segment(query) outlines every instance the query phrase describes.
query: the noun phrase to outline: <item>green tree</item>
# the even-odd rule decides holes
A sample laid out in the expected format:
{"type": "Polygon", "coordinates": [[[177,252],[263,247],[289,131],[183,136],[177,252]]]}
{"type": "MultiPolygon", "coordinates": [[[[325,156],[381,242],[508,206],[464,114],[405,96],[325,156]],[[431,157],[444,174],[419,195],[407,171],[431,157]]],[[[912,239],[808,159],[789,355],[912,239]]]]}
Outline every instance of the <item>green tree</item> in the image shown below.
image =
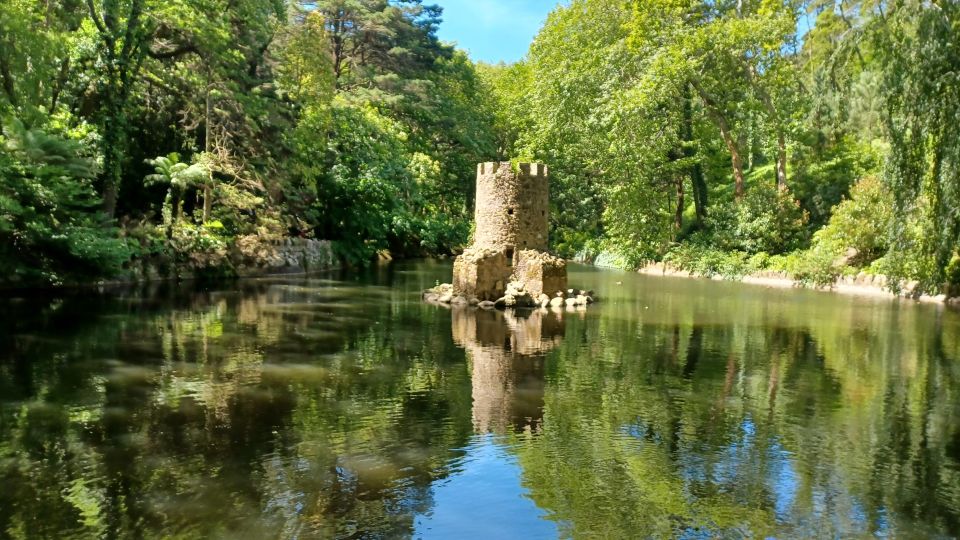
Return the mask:
{"type": "Polygon", "coordinates": [[[80,146],[75,142],[48,134],[36,128],[28,129],[19,121],[11,120],[4,123],[2,140],[4,152],[0,153],[0,239],[0,265],[6,283],[35,284],[62,284],[70,281],[117,275],[130,254],[125,242],[117,237],[116,230],[105,226],[103,216],[96,211],[100,202],[92,184],[97,169],[93,161],[80,155],[80,146]]]}
{"type": "Polygon", "coordinates": [[[146,176],[145,181],[148,185],[159,184],[169,186],[163,205],[162,213],[164,222],[168,229],[181,219],[182,206],[181,201],[183,194],[188,188],[204,184],[209,176],[209,171],[200,158],[200,162],[189,164],[181,161],[178,153],[172,153],[166,156],[162,156],[146,161],[155,168],[155,173],[146,176]]]}
{"type": "Polygon", "coordinates": [[[888,268],[897,278],[919,280],[922,290],[939,291],[946,279],[945,269],[956,251],[960,237],[960,151],[960,89],[957,76],[960,71],[960,46],[956,39],[960,26],[960,7],[954,2],[904,0],[892,3],[870,18],[867,30],[881,73],[886,114],[884,123],[891,146],[883,176],[895,198],[895,219],[892,229],[893,240],[888,268]]]}
{"type": "Polygon", "coordinates": [[[149,46],[150,31],[144,10],[149,7],[146,0],[87,0],[89,19],[95,27],[98,40],[98,59],[102,74],[97,82],[100,103],[99,120],[101,128],[101,148],[103,163],[103,201],[105,213],[112,218],[115,213],[118,195],[122,180],[123,164],[126,157],[128,128],[127,107],[133,86],[149,46]]]}

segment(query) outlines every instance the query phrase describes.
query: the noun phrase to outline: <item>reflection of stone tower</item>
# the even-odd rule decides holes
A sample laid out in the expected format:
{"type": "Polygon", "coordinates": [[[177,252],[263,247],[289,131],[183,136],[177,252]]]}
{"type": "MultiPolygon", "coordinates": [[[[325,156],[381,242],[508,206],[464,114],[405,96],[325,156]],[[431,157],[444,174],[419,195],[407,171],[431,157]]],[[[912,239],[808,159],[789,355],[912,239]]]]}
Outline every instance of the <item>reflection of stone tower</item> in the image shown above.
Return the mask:
{"type": "Polygon", "coordinates": [[[540,251],[547,251],[548,213],[549,196],[547,167],[540,164],[520,164],[516,172],[509,163],[483,163],[478,165],[477,175],[474,247],[506,252],[509,258],[516,262],[515,257],[520,251],[530,249],[540,251]]]}
{"type": "Polygon", "coordinates": [[[504,294],[508,281],[523,282],[526,291],[535,297],[542,293],[552,296],[559,291],[566,290],[566,262],[546,254],[549,224],[549,188],[547,166],[540,164],[521,164],[516,168],[509,162],[497,163],[483,163],[478,165],[477,178],[474,244],[455,261],[453,286],[455,294],[485,300],[495,300],[504,294]]]}
{"type": "Polygon", "coordinates": [[[453,340],[465,349],[472,365],[473,424],[478,433],[503,433],[514,430],[537,430],[542,419],[544,399],[544,353],[558,345],[563,335],[563,321],[556,314],[540,310],[530,313],[528,317],[515,317],[507,313],[483,310],[455,309],[453,313],[453,340]]]}

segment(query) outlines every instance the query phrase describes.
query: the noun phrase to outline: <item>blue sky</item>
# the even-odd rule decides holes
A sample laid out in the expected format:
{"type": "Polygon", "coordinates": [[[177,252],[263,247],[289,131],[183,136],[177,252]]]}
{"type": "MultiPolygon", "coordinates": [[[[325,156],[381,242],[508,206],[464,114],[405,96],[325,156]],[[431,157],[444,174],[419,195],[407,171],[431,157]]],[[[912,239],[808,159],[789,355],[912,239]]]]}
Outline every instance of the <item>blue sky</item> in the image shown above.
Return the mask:
{"type": "Polygon", "coordinates": [[[559,0],[431,0],[424,3],[439,5],[444,8],[443,21],[438,30],[438,36],[442,41],[456,42],[459,48],[468,52],[472,59],[491,63],[516,61],[523,57],[546,18],[547,14],[558,4],[559,0]]]}

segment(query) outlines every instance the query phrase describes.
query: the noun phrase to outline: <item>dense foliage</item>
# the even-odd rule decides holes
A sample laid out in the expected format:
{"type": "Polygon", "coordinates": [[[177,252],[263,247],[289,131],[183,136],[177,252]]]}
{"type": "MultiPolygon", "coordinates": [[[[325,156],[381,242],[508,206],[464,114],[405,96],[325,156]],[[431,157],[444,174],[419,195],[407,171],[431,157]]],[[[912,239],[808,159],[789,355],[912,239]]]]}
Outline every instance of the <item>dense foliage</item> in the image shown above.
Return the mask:
{"type": "Polygon", "coordinates": [[[476,66],[463,54],[435,38],[441,10],[414,0],[326,0],[314,3],[279,0],[106,0],[47,2],[16,0],[0,4],[0,113],[5,119],[0,160],[0,233],[5,236],[0,261],[6,276],[23,283],[58,283],[117,275],[158,257],[172,263],[205,260],[201,265],[229,273],[230,258],[223,256],[237,239],[255,237],[264,243],[292,236],[332,239],[347,262],[364,263],[382,249],[406,255],[446,253],[467,241],[474,163],[494,157],[496,147],[476,66]]]}
{"type": "Polygon", "coordinates": [[[552,167],[552,247],[565,257],[604,255],[630,267],[661,259],[694,268],[779,269],[827,283],[831,276],[863,270],[887,274],[896,288],[914,281],[914,292],[942,290],[954,280],[960,234],[960,95],[957,2],[908,0],[574,0],[553,10],[524,61],[509,65],[479,65],[435,36],[443,11],[418,0],[104,0],[45,2],[11,0],[0,6],[0,113],[5,119],[0,163],[4,244],[0,264],[17,280],[57,283],[113,275],[157,259],[231,273],[230,247],[293,236],[332,239],[341,258],[361,265],[386,250],[403,257],[454,252],[468,241],[474,171],[477,161],[516,159],[543,161],[552,167]]]}
{"type": "Polygon", "coordinates": [[[716,2],[693,0],[576,0],[552,13],[523,63],[480,71],[490,80],[499,104],[498,130],[515,154],[552,164],[555,213],[552,234],[556,248],[567,256],[613,252],[611,259],[632,266],[663,259],[697,272],[738,275],[764,269],[785,270],[801,278],[816,273],[818,283],[856,269],[888,273],[895,283],[920,282],[913,292],[940,290],[949,280],[948,266],[957,253],[958,140],[960,55],[956,41],[960,10],[955,2],[847,0],[767,0],[716,2]],[[496,84],[507,77],[514,85],[496,84]]]}

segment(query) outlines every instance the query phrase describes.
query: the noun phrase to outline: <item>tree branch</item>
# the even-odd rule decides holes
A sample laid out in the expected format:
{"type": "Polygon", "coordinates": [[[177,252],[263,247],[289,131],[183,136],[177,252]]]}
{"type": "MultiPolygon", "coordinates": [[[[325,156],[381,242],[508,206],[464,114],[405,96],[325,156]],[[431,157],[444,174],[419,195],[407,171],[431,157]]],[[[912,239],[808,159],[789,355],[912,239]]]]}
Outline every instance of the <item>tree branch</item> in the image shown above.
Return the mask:
{"type": "MultiPolygon", "coordinates": [[[[15,84],[8,58],[6,54],[0,54],[0,79],[4,92],[7,94],[9,101],[15,108],[19,106],[18,99],[15,88],[15,84]]],[[[0,42],[3,46],[5,51],[14,51],[14,47],[9,44],[2,33],[3,29],[0,26],[0,42]]]]}
{"type": "Polygon", "coordinates": [[[152,58],[161,60],[175,58],[189,54],[199,54],[199,50],[194,44],[183,44],[173,49],[161,50],[155,50],[148,48],[146,51],[148,56],[152,58]]]}
{"type": "Polygon", "coordinates": [[[108,31],[105,26],[102,20],[97,13],[94,5],[93,0],[87,0],[86,2],[90,16],[100,33],[104,35],[108,33],[108,31]]]}

